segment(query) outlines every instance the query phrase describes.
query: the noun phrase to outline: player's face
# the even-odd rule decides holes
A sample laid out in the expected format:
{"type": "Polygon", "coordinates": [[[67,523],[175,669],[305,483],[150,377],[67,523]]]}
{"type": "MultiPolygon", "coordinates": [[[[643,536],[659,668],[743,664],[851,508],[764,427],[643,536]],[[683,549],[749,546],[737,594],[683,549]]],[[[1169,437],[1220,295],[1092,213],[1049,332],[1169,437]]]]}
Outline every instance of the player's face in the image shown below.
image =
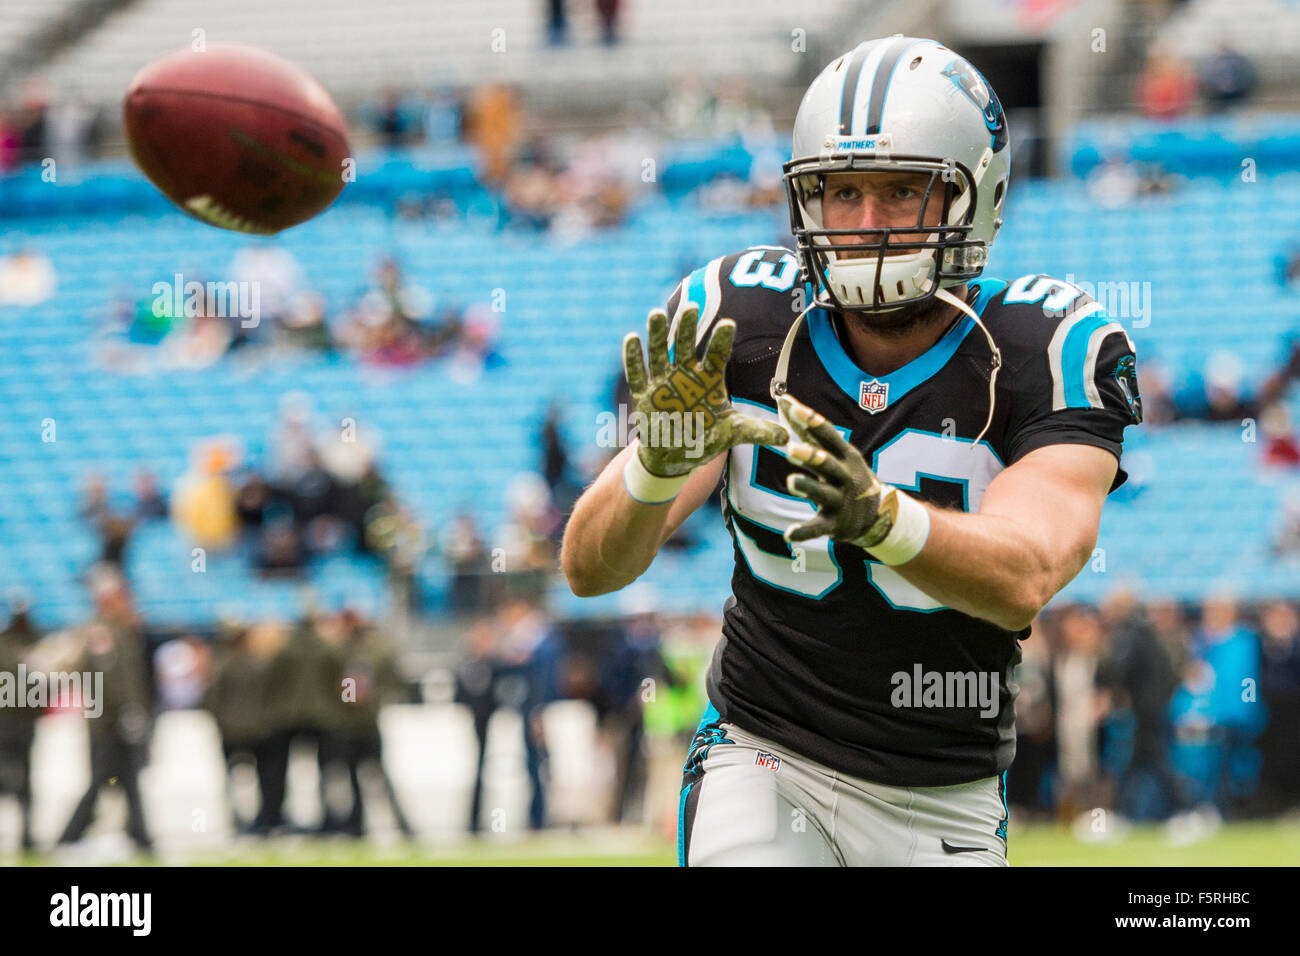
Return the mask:
{"type": "MultiPolygon", "coordinates": [[[[871,229],[914,226],[920,221],[929,226],[938,225],[942,214],[942,191],[937,187],[931,190],[928,202],[925,197],[930,175],[923,173],[848,173],[827,174],[822,199],[823,226],[828,229],[871,229]],[[926,208],[923,221],[921,217],[923,202],[926,208]]],[[[869,234],[855,235],[828,236],[832,244],[861,243],[876,243],[879,239],[869,234]]],[[[842,253],[841,258],[864,258],[877,254],[869,249],[842,253]]],[[[904,241],[918,241],[925,238],[923,231],[896,237],[904,241]]]]}

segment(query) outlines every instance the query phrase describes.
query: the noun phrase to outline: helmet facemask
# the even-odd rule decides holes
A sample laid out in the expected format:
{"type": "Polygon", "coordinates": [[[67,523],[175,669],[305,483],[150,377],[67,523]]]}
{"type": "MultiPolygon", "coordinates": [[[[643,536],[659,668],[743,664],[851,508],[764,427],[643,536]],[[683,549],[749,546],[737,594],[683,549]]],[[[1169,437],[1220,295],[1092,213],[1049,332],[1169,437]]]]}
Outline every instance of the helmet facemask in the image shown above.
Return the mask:
{"type": "Polygon", "coordinates": [[[970,237],[976,213],[977,181],[963,164],[924,157],[850,155],[840,160],[824,156],[795,159],[785,165],[785,181],[791,213],[791,226],[806,273],[819,288],[817,295],[841,312],[892,312],[931,298],[940,287],[952,287],[979,276],[987,257],[986,242],[970,237]],[[839,173],[926,173],[927,182],[915,223],[872,228],[826,228],[822,215],[822,200],[827,176],[839,173]],[[938,202],[941,206],[937,224],[926,224],[927,212],[938,202]],[[857,242],[836,242],[832,237],[859,237],[857,242]]]}

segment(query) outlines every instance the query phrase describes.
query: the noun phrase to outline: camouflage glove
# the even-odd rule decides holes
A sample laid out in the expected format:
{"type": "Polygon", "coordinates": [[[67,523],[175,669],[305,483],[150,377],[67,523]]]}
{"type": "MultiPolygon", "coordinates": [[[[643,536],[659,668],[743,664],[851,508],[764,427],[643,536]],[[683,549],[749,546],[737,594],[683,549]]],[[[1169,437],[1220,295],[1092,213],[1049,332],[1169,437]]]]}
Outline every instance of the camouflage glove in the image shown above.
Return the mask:
{"type": "Polygon", "coordinates": [[[647,344],[649,356],[648,375],[640,337],[630,332],[624,341],[624,366],[634,405],[634,420],[639,432],[637,454],[624,473],[626,488],[638,500],[652,504],[670,500],[690,473],[723,452],[738,444],[783,445],[789,440],[786,429],[779,424],[736,412],[726,391],[724,374],[735,333],[735,321],[720,318],[710,338],[702,360],[697,358],[695,343],[699,308],[688,302],[678,323],[671,360],[668,345],[668,315],[660,308],[649,313],[647,344]]]}
{"type": "Polygon", "coordinates": [[[815,477],[793,473],[786,479],[789,492],[817,505],[817,512],[811,520],[791,526],[785,533],[786,541],[797,542],[828,535],[832,540],[863,547],[885,564],[901,564],[915,556],[924,545],[929,533],[929,513],[922,504],[892,486],[881,482],[858,450],[850,445],[828,420],[786,393],[778,399],[781,412],[799,439],[787,449],[788,460],[814,473],[815,477]]]}

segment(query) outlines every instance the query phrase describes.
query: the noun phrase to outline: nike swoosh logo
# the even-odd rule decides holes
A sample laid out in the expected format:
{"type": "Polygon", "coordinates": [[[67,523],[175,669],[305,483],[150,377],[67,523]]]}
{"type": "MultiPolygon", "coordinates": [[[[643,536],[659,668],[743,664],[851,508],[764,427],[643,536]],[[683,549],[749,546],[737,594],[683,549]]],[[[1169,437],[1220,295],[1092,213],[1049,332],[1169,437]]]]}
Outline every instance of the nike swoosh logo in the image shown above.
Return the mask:
{"type": "Polygon", "coordinates": [[[959,846],[947,843],[946,839],[941,839],[942,847],[945,853],[951,854],[984,851],[988,848],[975,846],[976,847],[959,846]]]}

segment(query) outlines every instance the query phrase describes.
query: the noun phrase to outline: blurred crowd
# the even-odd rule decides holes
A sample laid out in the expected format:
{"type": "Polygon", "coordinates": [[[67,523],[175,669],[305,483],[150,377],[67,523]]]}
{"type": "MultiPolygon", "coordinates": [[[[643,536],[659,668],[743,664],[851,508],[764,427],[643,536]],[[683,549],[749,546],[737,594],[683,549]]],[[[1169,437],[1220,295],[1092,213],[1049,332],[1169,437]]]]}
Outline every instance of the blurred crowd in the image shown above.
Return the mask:
{"type": "MultiPolygon", "coordinates": [[[[302,616],[294,622],[221,620],[213,631],[158,631],[138,613],[126,578],[112,565],[99,564],[87,576],[94,608],[85,624],[47,634],[36,627],[25,596],[13,594],[0,638],[0,673],[99,673],[103,678],[95,714],[88,714],[90,783],[59,834],[57,846],[77,844],[95,823],[100,792],[120,792],[127,802],[126,833],[139,852],[152,853],[155,843],[139,775],[153,760],[151,745],[160,712],[198,709],[211,714],[225,764],[229,834],[252,837],[304,834],[358,838],[381,830],[416,836],[402,799],[385,766],[380,711],[389,704],[418,703],[431,675],[404,674],[395,641],[354,607],[325,610],[306,597],[302,616]],[[291,753],[303,753],[317,761],[318,818],[310,823],[292,819],[285,804],[291,753]],[[366,798],[367,789],[383,794],[378,802],[366,798]]],[[[506,590],[466,619],[458,660],[447,674],[449,693],[425,701],[461,705],[471,718],[479,750],[464,828],[471,833],[501,828],[483,817],[488,725],[499,710],[519,714],[529,788],[527,826],[536,830],[562,821],[547,808],[551,782],[544,708],[558,701],[586,701],[595,712],[597,762],[609,764],[604,789],[562,812],[573,822],[646,824],[669,835],[675,823],[675,800],[683,751],[703,705],[700,676],[718,625],[710,616],[663,623],[653,609],[653,596],[631,592],[620,620],[561,625],[524,586],[506,590]]],[[[38,850],[31,827],[33,748],[41,715],[89,709],[86,693],[33,706],[0,708],[0,797],[15,796],[22,814],[18,843],[24,851],[38,850]]],[[[448,741],[429,739],[425,759],[437,761],[448,741]]],[[[11,844],[10,834],[0,833],[0,848],[11,844]]]]}
{"type": "Polygon", "coordinates": [[[1247,103],[1258,82],[1257,72],[1250,58],[1226,43],[1222,43],[1212,54],[1198,61],[1189,60],[1170,45],[1157,43],[1148,52],[1147,61],[1137,80],[1134,97],[1139,107],[1146,116],[1158,119],[1173,119],[1187,114],[1198,106],[1208,112],[1221,112],[1247,103]]]}
{"type": "MultiPolygon", "coordinates": [[[[671,837],[683,756],[704,705],[703,676],[719,627],[716,617],[671,618],[658,613],[654,592],[636,585],[622,596],[618,617],[575,622],[557,620],[519,578],[464,618],[456,661],[439,681],[403,665],[400,650],[381,626],[350,606],[327,611],[308,600],[298,621],[222,621],[212,633],[152,631],[136,611],[125,577],[103,564],[89,576],[94,610],[85,625],[42,635],[21,598],[15,597],[0,637],[0,668],[103,672],[102,715],[89,719],[91,783],[61,832],[60,844],[78,842],[92,824],[99,791],[116,787],[128,801],[127,832],[140,850],[150,851],[153,840],[139,786],[157,713],[178,709],[206,709],[214,720],[227,770],[229,832],[255,837],[299,833],[350,836],[415,832],[398,787],[385,769],[380,713],[387,704],[454,703],[468,714],[477,743],[474,778],[463,824],[469,833],[500,829],[486,804],[488,735],[495,713],[517,713],[530,829],[570,823],[634,823],[671,837]],[[584,701],[594,719],[595,789],[577,804],[551,776],[547,707],[569,701],[584,701]],[[291,819],[284,808],[290,752],[306,754],[318,763],[319,819],[291,819]]],[[[1244,607],[1226,593],[1192,606],[1116,593],[1098,609],[1066,604],[1043,612],[1016,668],[1018,755],[1008,775],[1008,802],[1022,819],[1074,820],[1103,808],[1122,821],[1164,821],[1172,841],[1192,842],[1211,833],[1222,821],[1300,812],[1300,612],[1294,602],[1275,600],[1244,607]]],[[[23,811],[22,846],[31,848],[31,751],[40,710],[0,708],[0,793],[16,796],[23,811]]],[[[426,759],[437,761],[448,741],[429,739],[426,759]]],[[[74,709],[78,701],[51,701],[51,711],[74,709]]]]}
{"type": "Polygon", "coordinates": [[[1118,592],[1096,609],[1083,606],[1056,606],[1044,612],[1023,648],[1023,660],[1017,671],[1017,758],[1008,776],[1008,801],[1028,814],[1069,819],[1097,807],[1111,808],[1129,821],[1169,821],[1174,834],[1232,819],[1300,810],[1300,666],[1300,614],[1294,601],[1273,600],[1242,608],[1230,593],[1211,595],[1198,607],[1165,600],[1138,601],[1130,592],[1118,592]]]}
{"type": "Polygon", "coordinates": [[[152,472],[137,472],[132,495],[114,495],[102,475],[88,476],[81,514],[99,538],[98,560],[122,569],[129,567],[128,548],[133,534],[146,522],[169,519],[186,540],[209,554],[236,553],[263,575],[297,575],[313,560],[336,554],[370,555],[385,562],[390,570],[410,575],[421,557],[423,544],[418,522],[399,501],[377,463],[378,445],[372,431],[348,418],[335,428],[323,427],[308,395],[292,392],[282,398],[280,412],[265,443],[266,452],[260,464],[247,461],[237,441],[220,437],[198,442],[192,449],[190,466],[165,493],[152,472]]]}
{"type": "Polygon", "coordinates": [[[179,294],[164,281],[162,291],[140,299],[123,295],[112,302],[99,334],[101,364],[120,370],[148,370],[159,364],[165,368],[203,368],[231,354],[245,359],[287,353],[347,354],[371,366],[406,367],[437,359],[447,361],[458,381],[470,381],[504,362],[498,344],[500,314],[487,305],[440,303],[426,287],[410,280],[394,256],[379,258],[368,283],[345,307],[332,314],[324,295],[312,288],[297,260],[285,247],[262,243],[237,252],[220,281],[222,294],[207,291],[210,284],[202,278],[182,276],[184,288],[179,294]]]}
{"type": "Polygon", "coordinates": [[[42,163],[50,159],[59,167],[70,167],[97,154],[103,139],[105,124],[103,111],[76,99],[53,99],[46,85],[37,79],[23,84],[12,104],[0,103],[0,175],[12,171],[24,163],[42,163]]]}
{"type": "MultiPolygon", "coordinates": [[[[0,634],[0,671],[17,674],[19,666],[45,673],[93,673],[103,675],[95,714],[87,715],[91,782],[57,839],[60,846],[79,842],[94,822],[99,793],[107,788],[122,792],[128,807],[126,833],[141,852],[153,852],[153,841],[138,775],[150,762],[150,744],[157,713],[166,710],[201,708],[212,714],[230,779],[241,764],[255,770],[260,801],[256,809],[245,813],[232,787],[227,793],[232,833],[264,835],[292,831],[283,814],[290,749],[301,741],[313,745],[320,770],[322,818],[313,833],[363,835],[362,775],[373,774],[383,782],[390,813],[401,833],[412,834],[384,768],[378,718],[382,705],[407,699],[410,689],[398,674],[395,651],[374,625],[351,607],[327,613],[310,608],[297,623],[222,621],[215,634],[157,634],[137,612],[125,577],[113,565],[99,564],[88,575],[94,610],[87,624],[45,636],[35,627],[24,597],[12,598],[6,627],[0,634]],[[325,791],[329,780],[342,776],[351,784],[352,802],[337,810],[325,791]]],[[[45,712],[84,710],[91,701],[84,691],[80,700],[49,700],[46,707],[0,708],[0,794],[15,794],[22,810],[21,848],[36,849],[31,828],[31,766],[37,719],[45,712]]]]}

